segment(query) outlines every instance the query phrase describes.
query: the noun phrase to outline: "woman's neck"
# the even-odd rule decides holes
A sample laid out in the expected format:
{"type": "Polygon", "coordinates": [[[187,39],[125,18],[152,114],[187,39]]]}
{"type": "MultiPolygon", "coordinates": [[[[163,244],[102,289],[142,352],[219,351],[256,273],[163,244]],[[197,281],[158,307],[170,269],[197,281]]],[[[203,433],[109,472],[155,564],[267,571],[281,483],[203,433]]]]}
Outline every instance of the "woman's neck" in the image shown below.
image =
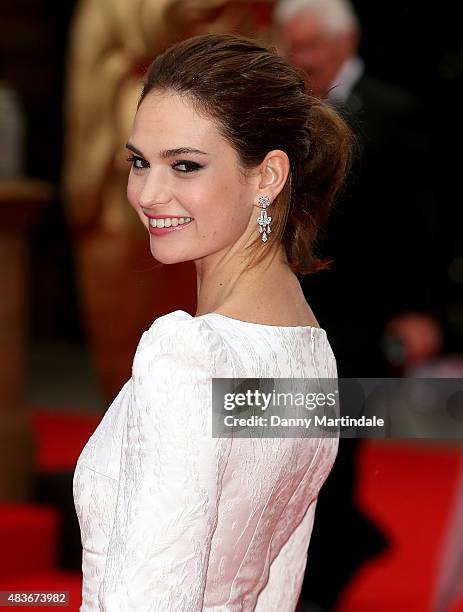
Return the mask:
{"type": "Polygon", "coordinates": [[[197,279],[197,316],[210,312],[220,311],[224,313],[242,311],[248,309],[255,313],[261,313],[264,317],[273,304],[282,300],[293,299],[303,294],[296,276],[289,267],[282,247],[248,270],[246,259],[236,257],[226,260],[225,256],[213,262],[196,261],[197,279]]]}

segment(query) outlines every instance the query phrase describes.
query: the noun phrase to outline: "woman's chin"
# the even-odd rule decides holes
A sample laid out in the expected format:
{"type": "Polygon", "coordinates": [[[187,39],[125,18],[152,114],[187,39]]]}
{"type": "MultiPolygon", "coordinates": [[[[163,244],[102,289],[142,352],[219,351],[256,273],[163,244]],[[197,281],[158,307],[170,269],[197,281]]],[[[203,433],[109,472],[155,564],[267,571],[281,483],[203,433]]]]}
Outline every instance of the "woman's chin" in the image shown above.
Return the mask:
{"type": "Polygon", "coordinates": [[[162,249],[156,248],[151,243],[151,253],[154,259],[158,262],[165,265],[181,263],[186,261],[190,261],[190,258],[180,254],[173,251],[169,251],[162,249]]]}

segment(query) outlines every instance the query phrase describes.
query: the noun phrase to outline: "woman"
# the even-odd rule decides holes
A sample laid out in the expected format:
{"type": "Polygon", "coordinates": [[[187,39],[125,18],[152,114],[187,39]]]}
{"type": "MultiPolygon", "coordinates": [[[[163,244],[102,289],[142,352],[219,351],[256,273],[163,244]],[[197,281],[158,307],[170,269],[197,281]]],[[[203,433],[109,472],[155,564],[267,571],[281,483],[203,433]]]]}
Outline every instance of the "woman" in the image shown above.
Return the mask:
{"type": "Polygon", "coordinates": [[[197,316],[178,310],[158,318],[142,336],[134,358],[131,379],[126,382],[82,452],[74,475],[74,496],[83,542],[83,610],[180,612],[213,611],[295,611],[302,582],[318,493],[335,460],[339,438],[213,438],[209,429],[212,377],[336,378],[336,363],[326,336],[304,298],[295,273],[308,273],[323,266],[313,255],[316,235],[344,178],[351,151],[350,133],[342,120],[323,103],[309,95],[303,75],[272,51],[237,35],[203,35],[179,43],[154,60],[149,69],[127,146],[132,155],[127,197],[148,232],[152,257],[165,264],[193,260],[197,271],[197,316]]]}

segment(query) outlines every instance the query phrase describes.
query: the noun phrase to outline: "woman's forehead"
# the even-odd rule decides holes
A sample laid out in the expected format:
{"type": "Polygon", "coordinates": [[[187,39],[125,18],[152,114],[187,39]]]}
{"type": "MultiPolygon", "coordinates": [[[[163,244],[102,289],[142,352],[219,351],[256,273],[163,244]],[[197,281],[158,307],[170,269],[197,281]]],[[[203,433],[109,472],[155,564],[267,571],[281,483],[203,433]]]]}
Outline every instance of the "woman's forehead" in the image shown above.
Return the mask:
{"type": "Polygon", "coordinates": [[[213,149],[224,146],[225,142],[214,120],[198,113],[195,109],[191,100],[173,92],[152,92],[145,97],[135,115],[130,141],[138,148],[146,147],[160,149],[182,147],[192,147],[203,150],[213,149]]]}
{"type": "Polygon", "coordinates": [[[143,100],[135,115],[135,124],[143,123],[146,130],[151,125],[156,126],[158,129],[167,126],[171,129],[176,126],[184,128],[193,128],[197,125],[207,121],[199,116],[191,102],[183,97],[177,94],[169,92],[150,92],[143,100]]]}

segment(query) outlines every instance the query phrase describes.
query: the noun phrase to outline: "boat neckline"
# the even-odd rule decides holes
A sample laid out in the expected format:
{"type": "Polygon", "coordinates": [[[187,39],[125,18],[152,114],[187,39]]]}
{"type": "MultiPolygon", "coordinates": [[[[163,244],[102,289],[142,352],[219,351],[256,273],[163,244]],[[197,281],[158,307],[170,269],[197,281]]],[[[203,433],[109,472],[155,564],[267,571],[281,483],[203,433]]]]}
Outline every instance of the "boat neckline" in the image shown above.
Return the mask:
{"type": "Polygon", "coordinates": [[[200,319],[206,317],[214,316],[222,319],[231,321],[237,323],[241,323],[247,325],[264,328],[274,329],[279,330],[314,330],[318,332],[322,332],[326,334],[326,332],[323,328],[309,325],[303,326],[281,326],[251,322],[238,319],[224,315],[220,313],[212,312],[197,316],[194,316],[187,312],[182,310],[178,310],[177,312],[187,314],[190,318],[195,319],[200,319]]]}

